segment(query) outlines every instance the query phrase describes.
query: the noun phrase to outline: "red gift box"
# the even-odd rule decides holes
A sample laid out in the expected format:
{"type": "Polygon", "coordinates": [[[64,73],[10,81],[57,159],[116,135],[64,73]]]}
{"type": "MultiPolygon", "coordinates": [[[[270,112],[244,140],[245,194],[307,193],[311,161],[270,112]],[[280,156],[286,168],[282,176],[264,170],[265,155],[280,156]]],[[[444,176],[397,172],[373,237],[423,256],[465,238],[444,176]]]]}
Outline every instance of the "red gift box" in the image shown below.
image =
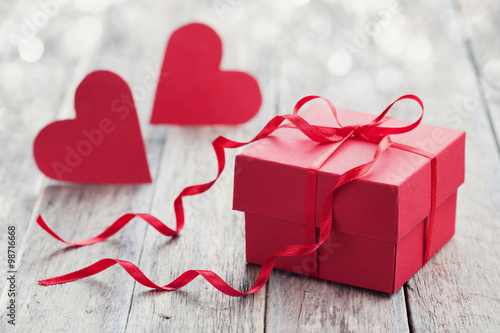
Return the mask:
{"type": "MultiPolygon", "coordinates": [[[[424,125],[420,125],[408,133],[391,135],[391,141],[424,150],[436,156],[435,182],[436,206],[428,254],[424,254],[428,235],[428,222],[431,209],[431,159],[411,152],[390,147],[384,152],[366,175],[337,189],[332,201],[333,210],[332,229],[327,239],[313,255],[294,257],[278,257],[275,268],[333,281],[393,294],[424,265],[424,257],[433,255],[454,235],[457,189],[464,180],[464,162],[465,132],[461,131],[424,125]]],[[[233,209],[245,212],[247,262],[262,265],[266,259],[285,246],[295,244],[311,244],[311,223],[306,223],[306,180],[310,166],[335,143],[316,143],[294,127],[284,125],[236,157],[233,209]]],[[[325,199],[339,177],[347,170],[372,160],[377,143],[351,138],[342,144],[319,169],[316,180],[315,219],[316,230],[312,230],[313,243],[319,239],[320,214],[325,199]]],[[[314,104],[300,114],[310,125],[337,126],[327,105],[314,104]]],[[[343,125],[368,124],[375,116],[352,111],[339,109],[339,117],[343,125]]],[[[385,117],[383,127],[397,127],[410,125],[406,121],[385,117]]]]}

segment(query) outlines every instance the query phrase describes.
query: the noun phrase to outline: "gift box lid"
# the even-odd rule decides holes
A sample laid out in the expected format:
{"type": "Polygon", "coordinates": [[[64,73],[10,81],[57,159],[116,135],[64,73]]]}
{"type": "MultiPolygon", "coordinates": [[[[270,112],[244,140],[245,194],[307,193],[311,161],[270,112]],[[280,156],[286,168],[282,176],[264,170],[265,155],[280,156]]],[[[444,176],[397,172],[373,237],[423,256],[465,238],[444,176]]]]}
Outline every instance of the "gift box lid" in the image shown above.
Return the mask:
{"type": "MultiPolygon", "coordinates": [[[[345,185],[337,190],[333,200],[334,220],[332,226],[333,230],[396,243],[428,216],[430,210],[431,170],[429,158],[391,147],[386,150],[368,173],[361,178],[345,185]]],[[[233,209],[254,214],[304,224],[306,176],[308,167],[329,148],[330,143],[315,143],[296,128],[280,127],[271,135],[259,141],[236,157],[233,203],[233,209]]],[[[457,190],[464,180],[464,164],[465,132],[421,124],[410,132],[391,136],[392,141],[429,151],[437,156],[437,202],[438,206],[457,190]]],[[[377,144],[354,139],[349,139],[326,162],[319,171],[317,181],[316,226],[319,226],[321,209],[325,199],[339,175],[352,168],[372,160],[377,144]]],[[[314,104],[299,114],[312,125],[337,126],[328,106],[321,104],[314,104]]],[[[374,119],[373,115],[338,108],[339,119],[343,125],[365,124],[374,119]]],[[[409,122],[388,117],[382,126],[408,126],[409,122]]]]}

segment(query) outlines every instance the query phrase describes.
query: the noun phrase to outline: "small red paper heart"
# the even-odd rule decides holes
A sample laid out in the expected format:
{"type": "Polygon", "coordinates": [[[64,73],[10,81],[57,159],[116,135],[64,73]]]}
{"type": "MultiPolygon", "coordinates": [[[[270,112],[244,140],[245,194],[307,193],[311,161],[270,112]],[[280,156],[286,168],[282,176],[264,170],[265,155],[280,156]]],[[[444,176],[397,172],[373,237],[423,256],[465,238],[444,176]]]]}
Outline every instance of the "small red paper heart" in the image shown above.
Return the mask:
{"type": "Polygon", "coordinates": [[[131,91],[126,82],[120,76],[108,71],[95,71],[86,76],[77,89],[75,95],[75,103],[76,119],[65,120],[53,122],[42,129],[35,139],[33,148],[35,160],[40,170],[47,176],[56,180],[80,183],[106,183],[121,184],[150,183],[151,181],[144,144],[131,91]]]}
{"type": "Polygon", "coordinates": [[[180,28],[173,33],[167,46],[157,90],[151,121],[152,124],[204,125],[211,124],[226,124],[233,125],[243,123],[255,116],[259,109],[262,101],[260,90],[257,82],[253,77],[243,72],[231,71],[221,71],[219,67],[222,56],[222,42],[214,30],[204,24],[194,23],[180,28]]]}

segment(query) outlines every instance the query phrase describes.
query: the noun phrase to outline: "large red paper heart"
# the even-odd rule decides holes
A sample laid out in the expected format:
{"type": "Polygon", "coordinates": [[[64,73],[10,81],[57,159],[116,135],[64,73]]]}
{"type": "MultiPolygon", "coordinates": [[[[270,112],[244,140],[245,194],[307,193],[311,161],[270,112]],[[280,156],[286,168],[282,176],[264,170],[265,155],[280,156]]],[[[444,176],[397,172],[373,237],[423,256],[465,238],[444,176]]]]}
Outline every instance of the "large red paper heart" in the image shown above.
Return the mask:
{"type": "Polygon", "coordinates": [[[81,183],[112,183],[117,184],[150,183],[151,181],[144,144],[131,91],[126,82],[120,76],[108,71],[95,71],[86,76],[76,90],[75,101],[76,119],[57,121],[50,124],[41,130],[34,142],[34,156],[39,169],[47,176],[57,180],[81,183]]]}
{"type": "Polygon", "coordinates": [[[214,30],[204,24],[194,23],[180,28],[173,33],[167,46],[157,90],[151,121],[152,124],[204,125],[211,124],[226,124],[233,125],[243,123],[252,118],[259,110],[262,99],[257,81],[251,76],[243,72],[231,71],[221,71],[219,67],[222,55],[222,42],[214,30]]]}

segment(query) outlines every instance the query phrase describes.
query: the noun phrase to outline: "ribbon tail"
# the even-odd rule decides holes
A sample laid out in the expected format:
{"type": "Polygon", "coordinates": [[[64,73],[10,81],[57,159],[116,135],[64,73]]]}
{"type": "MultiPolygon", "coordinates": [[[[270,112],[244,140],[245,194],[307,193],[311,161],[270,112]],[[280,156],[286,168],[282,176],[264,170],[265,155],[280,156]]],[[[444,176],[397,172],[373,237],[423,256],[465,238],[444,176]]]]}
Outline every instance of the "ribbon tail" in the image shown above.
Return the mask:
{"type": "MultiPolygon", "coordinates": [[[[135,280],[139,283],[149,288],[166,291],[173,291],[181,288],[188,284],[198,276],[200,275],[219,291],[227,295],[236,297],[243,296],[255,293],[265,285],[269,278],[278,255],[292,255],[293,249],[286,247],[266,260],[254,284],[250,290],[246,292],[242,292],[233,288],[218,275],[212,271],[206,270],[190,270],[185,272],[173,281],[165,286],[160,286],[151,281],[136,265],[128,261],[108,258],[104,259],[84,268],[74,272],[56,277],[38,281],[42,285],[47,286],[65,283],[89,277],[97,274],[117,264],[118,264],[135,280]]],[[[302,251],[303,255],[315,251],[316,246],[312,245],[306,251],[302,251]]]]}
{"type": "Polygon", "coordinates": [[[166,236],[172,236],[177,234],[182,229],[182,225],[179,226],[174,230],[168,227],[155,217],[149,214],[139,214],[129,213],[123,215],[103,232],[97,236],[86,240],[74,242],[70,242],[63,239],[52,230],[45,222],[41,215],[38,215],[37,222],[40,227],[52,236],[58,240],[69,245],[76,246],[84,246],[94,244],[105,240],[115,234],[131,221],[133,218],[138,217],[142,219],[152,226],[162,234],[166,236]]]}

